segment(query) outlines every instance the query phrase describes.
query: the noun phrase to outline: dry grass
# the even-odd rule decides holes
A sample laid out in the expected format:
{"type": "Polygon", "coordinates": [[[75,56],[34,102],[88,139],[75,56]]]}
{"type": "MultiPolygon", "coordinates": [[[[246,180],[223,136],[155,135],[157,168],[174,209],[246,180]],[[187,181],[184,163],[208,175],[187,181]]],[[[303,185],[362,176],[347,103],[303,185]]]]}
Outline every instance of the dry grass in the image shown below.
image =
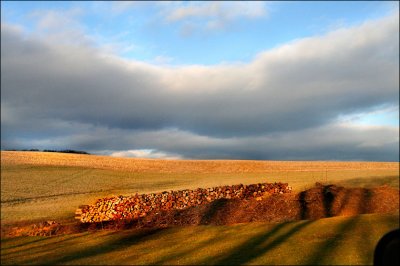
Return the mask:
{"type": "Polygon", "coordinates": [[[9,223],[17,221],[44,219],[64,219],[68,217],[72,218],[75,209],[82,204],[91,204],[96,198],[114,195],[127,195],[135,193],[144,193],[168,190],[238,184],[248,184],[262,182],[288,182],[297,191],[312,186],[318,181],[325,183],[337,183],[341,185],[362,186],[372,187],[387,184],[395,187],[399,187],[399,163],[353,162],[286,162],[264,161],[232,161],[218,160],[210,161],[164,160],[116,158],[104,156],[33,152],[7,152],[1,151],[1,223],[9,223]]]}
{"type": "Polygon", "coordinates": [[[62,264],[97,265],[144,265],[245,265],[249,264],[262,265],[276,264],[295,265],[301,264],[310,265],[372,265],[374,247],[384,233],[399,227],[399,214],[369,214],[350,217],[338,217],[322,219],[315,221],[301,221],[278,224],[255,223],[241,224],[230,226],[195,226],[160,229],[113,231],[106,230],[69,235],[61,235],[53,237],[21,237],[9,239],[2,239],[1,248],[2,264],[27,265],[25,264],[50,265],[62,264]]]}
{"type": "Polygon", "coordinates": [[[318,161],[262,161],[240,160],[169,160],[147,159],[118,158],[106,156],[54,153],[32,152],[23,152],[1,151],[1,163],[7,165],[24,164],[33,165],[85,167],[86,168],[129,171],[140,173],[176,173],[174,174],[195,173],[261,173],[270,171],[275,172],[280,171],[284,172],[289,171],[296,171],[315,172],[341,170],[399,170],[399,163],[395,162],[350,162],[318,161]]]}
{"type": "MultiPolygon", "coordinates": [[[[2,264],[178,264],[360,264],[371,264],[374,247],[381,236],[389,230],[399,227],[398,214],[374,214],[351,217],[338,217],[313,221],[302,221],[279,224],[250,223],[231,226],[206,226],[171,228],[160,230],[129,230],[120,232],[104,231],[49,237],[21,237],[10,239],[1,239],[1,252],[2,264]]],[[[287,181],[297,191],[311,186],[317,181],[352,186],[373,187],[386,184],[395,187],[399,187],[399,163],[355,162],[285,162],[263,161],[194,161],[188,160],[176,161],[117,158],[103,156],[31,152],[1,152],[1,224],[49,219],[73,221],[74,210],[79,204],[91,203],[97,198],[112,195],[153,192],[174,189],[218,186],[227,184],[287,181]]]]}

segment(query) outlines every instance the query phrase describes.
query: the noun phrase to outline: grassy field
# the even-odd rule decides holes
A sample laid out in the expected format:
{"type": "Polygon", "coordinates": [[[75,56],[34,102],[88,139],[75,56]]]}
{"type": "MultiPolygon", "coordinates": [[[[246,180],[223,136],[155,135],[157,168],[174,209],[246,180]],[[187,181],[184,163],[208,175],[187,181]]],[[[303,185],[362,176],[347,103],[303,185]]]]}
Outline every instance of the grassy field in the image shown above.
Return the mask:
{"type": "Polygon", "coordinates": [[[225,265],[230,264],[254,264],[258,265],[271,264],[305,264],[309,265],[326,264],[364,265],[372,264],[374,248],[382,235],[399,226],[399,214],[368,214],[351,217],[338,217],[322,219],[314,221],[302,221],[278,224],[267,224],[261,223],[239,224],[231,226],[194,226],[179,228],[116,231],[106,230],[69,235],[63,235],[52,237],[25,237],[2,239],[1,254],[3,264],[41,264],[78,264],[82,265],[91,264],[113,265],[131,264],[135,265],[146,264],[192,265],[213,264],[225,265]]]}
{"type": "MultiPolygon", "coordinates": [[[[312,221],[302,221],[278,224],[259,223],[239,224],[228,226],[195,226],[158,229],[114,231],[105,230],[49,237],[22,237],[1,239],[1,254],[2,264],[199,264],[371,264],[374,246],[384,233],[399,226],[399,214],[370,214],[350,217],[337,217],[312,221]]],[[[293,162],[251,161],[178,161],[114,158],[104,156],[29,152],[1,152],[1,225],[22,221],[29,222],[37,220],[53,219],[66,223],[73,222],[74,212],[78,205],[91,203],[99,197],[202,187],[263,182],[287,182],[297,191],[313,186],[317,181],[348,186],[369,187],[384,185],[399,187],[399,163],[331,162],[293,162]]]]}
{"type": "Polygon", "coordinates": [[[28,152],[7,152],[1,151],[1,224],[22,221],[44,219],[72,219],[75,209],[82,204],[89,204],[100,197],[115,195],[124,195],[190,188],[237,184],[241,183],[246,184],[261,182],[287,182],[297,191],[314,185],[316,181],[352,186],[374,186],[387,184],[395,187],[399,187],[399,163],[337,162],[288,162],[266,161],[233,161],[219,160],[209,161],[133,159],[102,156],[54,153],[28,152]]]}

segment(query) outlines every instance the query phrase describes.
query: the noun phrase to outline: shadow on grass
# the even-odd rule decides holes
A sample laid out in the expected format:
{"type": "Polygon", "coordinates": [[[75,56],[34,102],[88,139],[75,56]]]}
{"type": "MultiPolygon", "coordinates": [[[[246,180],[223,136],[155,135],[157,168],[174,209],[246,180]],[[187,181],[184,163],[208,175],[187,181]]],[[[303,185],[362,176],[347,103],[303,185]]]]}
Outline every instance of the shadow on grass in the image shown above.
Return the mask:
{"type": "MultiPolygon", "coordinates": [[[[205,225],[218,223],[218,217],[224,219],[226,218],[226,215],[221,215],[219,214],[225,207],[228,202],[228,199],[218,199],[212,202],[211,202],[202,216],[200,220],[199,225],[205,225]]],[[[198,244],[194,247],[191,245],[189,249],[184,249],[184,251],[175,252],[159,259],[155,262],[151,264],[157,265],[167,263],[167,262],[183,256],[188,256],[188,254],[191,254],[211,244],[220,241],[212,237],[211,239],[203,241],[198,244]]],[[[178,250],[182,250],[183,247],[175,249],[178,250]]]]}
{"type": "MultiPolygon", "coordinates": [[[[359,217],[355,216],[343,222],[336,231],[335,237],[327,239],[314,254],[309,257],[305,263],[311,265],[315,265],[322,262],[325,257],[331,253],[340,246],[341,242],[347,237],[349,233],[353,231],[357,224],[359,217]]],[[[361,193],[358,199],[357,213],[366,213],[368,209],[372,195],[370,191],[364,188],[361,193]]],[[[347,193],[344,200],[346,205],[348,199],[348,193],[347,193]]],[[[357,249],[359,247],[353,247],[357,249]]],[[[344,205],[341,206],[344,207],[344,205]]]]}
{"type": "MultiPolygon", "coordinates": [[[[46,237],[36,237],[35,239],[31,241],[27,241],[20,244],[14,245],[12,245],[8,247],[2,247],[1,250],[7,250],[16,248],[21,247],[35,243],[43,241],[49,239],[46,237]]],[[[26,239],[26,236],[22,236],[14,239],[12,238],[4,240],[1,240],[2,246],[8,242],[8,241],[12,240],[14,241],[18,239],[18,238],[24,240],[26,239]]]]}
{"type": "Polygon", "coordinates": [[[140,242],[149,237],[158,233],[164,229],[157,228],[155,229],[146,229],[126,235],[118,238],[118,239],[95,246],[91,246],[83,249],[78,252],[76,250],[68,254],[56,259],[46,261],[42,264],[50,265],[61,264],[68,264],[75,260],[83,259],[93,257],[98,255],[102,255],[134,245],[140,242]]]}
{"type": "MultiPolygon", "coordinates": [[[[223,240],[215,236],[210,238],[211,239],[201,241],[195,245],[187,242],[189,241],[184,241],[180,238],[176,238],[176,236],[173,236],[174,238],[173,248],[168,254],[158,258],[153,262],[148,264],[155,265],[170,265],[176,259],[189,256],[196,253],[203,248],[211,245],[223,240]]],[[[204,234],[206,229],[202,228],[201,230],[196,230],[196,235],[204,234]]]]}
{"type": "Polygon", "coordinates": [[[279,232],[283,231],[292,223],[285,223],[279,224],[264,233],[250,239],[245,242],[232,250],[227,254],[209,259],[199,264],[227,265],[238,265],[245,264],[267,253],[271,250],[288,240],[291,236],[308,226],[313,222],[311,221],[305,221],[294,226],[286,232],[281,234],[279,232]]]}
{"type": "Polygon", "coordinates": [[[371,224],[370,217],[367,222],[365,221],[363,226],[368,228],[364,230],[362,230],[361,236],[357,244],[361,247],[360,252],[361,256],[364,260],[365,265],[366,264],[371,265],[373,264],[373,256],[375,249],[376,246],[379,240],[380,239],[375,239],[374,234],[371,233],[373,229],[373,227],[371,224]]]}
{"type": "MultiPolygon", "coordinates": [[[[345,221],[339,226],[337,230],[335,230],[336,234],[334,237],[329,238],[309,257],[306,260],[303,264],[310,265],[317,265],[327,263],[323,261],[328,255],[333,253],[340,245],[347,236],[346,232],[347,233],[352,231],[355,227],[357,223],[358,217],[353,217],[345,221]]],[[[336,255],[340,257],[340,254],[336,255]]]]}
{"type": "Polygon", "coordinates": [[[369,177],[353,178],[345,180],[340,181],[336,181],[335,184],[348,187],[365,187],[369,188],[379,186],[388,185],[392,187],[397,188],[399,187],[399,177],[398,175],[395,175],[391,176],[383,176],[385,177],[379,176],[369,177]]]}
{"type": "Polygon", "coordinates": [[[6,253],[2,253],[2,259],[4,259],[11,260],[25,255],[29,257],[29,253],[34,253],[32,252],[36,250],[40,252],[41,251],[49,249],[54,248],[55,245],[59,246],[62,243],[67,242],[71,240],[80,238],[84,236],[85,235],[75,235],[71,236],[67,236],[60,240],[60,239],[57,240],[58,237],[44,237],[38,241],[32,241],[16,246],[13,247],[18,248],[24,247],[22,249],[14,250],[9,251],[11,252],[6,253]],[[43,242],[41,241],[46,241],[38,245],[35,245],[35,242],[43,242]],[[14,255],[15,256],[10,256],[10,255],[14,255]],[[32,244],[35,246],[30,245],[32,244]]]}

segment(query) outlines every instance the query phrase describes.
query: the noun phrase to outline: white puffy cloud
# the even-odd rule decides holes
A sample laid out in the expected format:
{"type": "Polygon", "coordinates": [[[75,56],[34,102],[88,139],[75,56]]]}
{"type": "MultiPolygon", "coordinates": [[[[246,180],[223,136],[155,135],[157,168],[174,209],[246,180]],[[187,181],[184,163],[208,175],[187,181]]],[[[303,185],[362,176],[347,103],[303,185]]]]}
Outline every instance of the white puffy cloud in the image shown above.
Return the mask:
{"type": "Polygon", "coordinates": [[[181,156],[153,150],[154,149],[140,149],[138,150],[113,151],[110,155],[114,157],[125,157],[142,158],[163,159],[174,159],[172,160],[182,159],[182,157],[181,156]]]}

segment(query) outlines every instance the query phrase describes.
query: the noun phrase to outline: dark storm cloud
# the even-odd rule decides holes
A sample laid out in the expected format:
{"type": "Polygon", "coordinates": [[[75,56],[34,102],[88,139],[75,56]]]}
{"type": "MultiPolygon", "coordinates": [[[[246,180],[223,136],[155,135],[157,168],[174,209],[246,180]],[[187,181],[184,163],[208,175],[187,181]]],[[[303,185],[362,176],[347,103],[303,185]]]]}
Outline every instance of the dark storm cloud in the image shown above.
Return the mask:
{"type": "Polygon", "coordinates": [[[388,128],[378,131],[371,129],[355,133],[357,129],[346,129],[348,133],[335,144],[336,134],[321,139],[317,146],[313,137],[320,128],[343,131],[335,122],[339,115],[368,111],[383,105],[398,105],[399,67],[399,36],[398,14],[378,21],[372,21],[357,27],[339,30],[320,37],[302,39],[260,54],[250,63],[201,66],[160,67],[139,62],[125,60],[109,55],[89,46],[56,43],[24,34],[7,25],[2,23],[1,66],[2,148],[15,148],[33,143],[45,147],[57,147],[62,143],[76,149],[101,150],[154,149],[193,158],[220,158],[289,159],[313,157],[323,159],[398,159],[398,131],[388,128]],[[375,146],[359,146],[360,139],[366,138],[370,143],[377,135],[389,137],[389,143],[382,141],[375,146]],[[298,141],[305,145],[299,147],[298,141]],[[305,131],[308,135],[302,138],[305,131]]]}
{"type": "Polygon", "coordinates": [[[218,138],[200,135],[175,129],[166,129],[153,131],[112,129],[81,125],[73,125],[76,131],[62,136],[50,138],[43,138],[32,142],[32,139],[19,139],[19,144],[23,148],[33,144],[39,148],[53,148],[60,149],[67,148],[82,149],[96,153],[112,154],[129,156],[129,150],[139,151],[143,149],[153,149],[170,157],[169,155],[179,155],[185,158],[210,159],[260,159],[283,160],[369,160],[394,161],[398,160],[399,133],[398,129],[389,127],[360,127],[338,123],[316,128],[254,137],[244,137],[218,138]]]}

